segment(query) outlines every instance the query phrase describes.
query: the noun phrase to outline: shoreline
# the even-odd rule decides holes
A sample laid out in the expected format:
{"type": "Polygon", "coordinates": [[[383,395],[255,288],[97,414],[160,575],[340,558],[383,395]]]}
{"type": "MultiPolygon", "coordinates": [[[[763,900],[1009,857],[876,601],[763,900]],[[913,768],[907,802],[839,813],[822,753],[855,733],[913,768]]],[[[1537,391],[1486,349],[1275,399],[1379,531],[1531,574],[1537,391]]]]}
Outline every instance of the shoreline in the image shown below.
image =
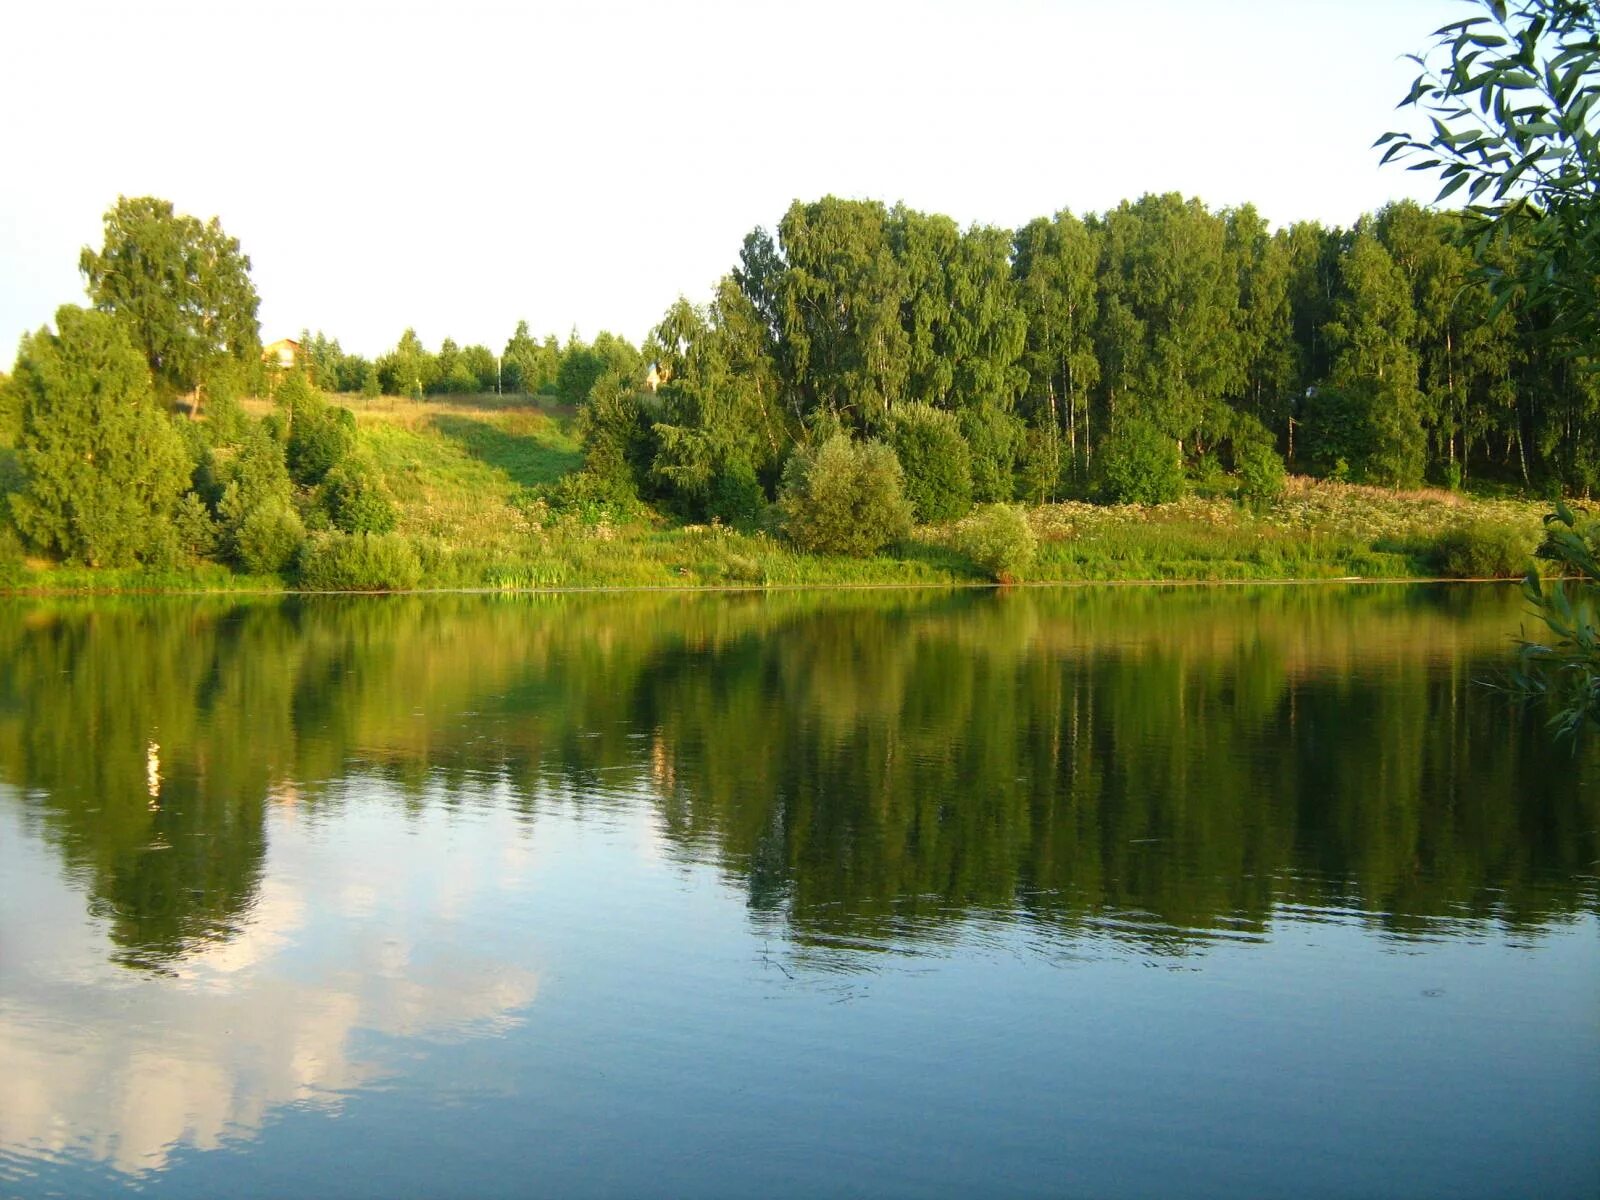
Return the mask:
{"type": "Polygon", "coordinates": [[[154,597],[307,597],[437,596],[592,595],[654,593],[673,594],[754,594],[831,591],[991,590],[997,591],[1094,588],[1149,588],[1258,587],[1474,584],[1519,585],[1523,578],[1506,576],[1466,578],[1442,576],[1405,576],[1351,577],[1309,577],[1186,579],[1137,578],[1021,581],[1003,584],[990,581],[892,581],[869,583],[687,584],[679,585],[645,584],[483,587],[419,587],[406,589],[326,590],[291,588],[174,588],[100,587],[26,588],[0,587],[0,600],[149,596],[154,597]]]}

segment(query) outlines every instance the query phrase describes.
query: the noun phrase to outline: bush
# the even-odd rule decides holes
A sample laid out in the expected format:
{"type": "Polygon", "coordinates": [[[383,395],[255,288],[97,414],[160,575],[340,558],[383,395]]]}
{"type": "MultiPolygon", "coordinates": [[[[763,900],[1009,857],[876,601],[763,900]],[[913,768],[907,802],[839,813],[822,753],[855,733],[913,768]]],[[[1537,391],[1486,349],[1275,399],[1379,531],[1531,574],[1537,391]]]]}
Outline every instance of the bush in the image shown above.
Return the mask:
{"type": "Polygon", "coordinates": [[[905,492],[917,521],[940,522],[959,518],[971,509],[973,487],[970,454],[955,415],[920,403],[901,405],[893,414],[889,423],[889,438],[903,471],[905,492]]]}
{"type": "Polygon", "coordinates": [[[108,314],[65,306],[57,312],[58,334],[44,329],[21,340],[14,377],[5,385],[7,420],[15,437],[21,487],[7,493],[11,518],[19,533],[37,549],[89,566],[116,566],[132,563],[164,523],[188,483],[191,464],[184,441],[152,390],[148,364],[129,342],[125,327],[108,314]]]}
{"type": "Polygon", "coordinates": [[[981,404],[962,410],[959,425],[967,443],[971,459],[972,499],[982,502],[1008,502],[1015,497],[1015,467],[1018,454],[1023,445],[1026,429],[1023,423],[1012,414],[990,404],[981,404]]]}
{"type": "Polygon", "coordinates": [[[1536,548],[1537,537],[1529,531],[1480,519],[1461,523],[1441,533],[1436,540],[1432,557],[1436,567],[1442,575],[1458,578],[1512,578],[1524,575],[1536,548]]]}
{"type": "Polygon", "coordinates": [[[175,509],[172,526],[183,553],[192,560],[215,557],[221,543],[221,531],[202,499],[192,490],[181,497],[175,509]]]}
{"type": "Polygon", "coordinates": [[[584,472],[604,480],[604,489],[621,502],[624,496],[635,501],[642,493],[641,485],[647,482],[654,449],[650,417],[641,404],[639,394],[628,377],[616,372],[601,374],[588,389],[588,397],[577,413],[576,428],[584,449],[584,472]]]}
{"type": "Polygon", "coordinates": [[[725,465],[712,479],[706,495],[705,510],[708,517],[741,528],[749,528],[758,524],[766,505],[766,496],[753,467],[746,461],[735,461],[725,465]]]}
{"type": "Polygon", "coordinates": [[[387,533],[394,529],[397,519],[395,506],[377,473],[364,459],[352,456],[331,469],[323,482],[319,501],[333,527],[345,533],[387,533]]]}
{"type": "Polygon", "coordinates": [[[287,417],[288,433],[285,449],[286,464],[293,479],[302,485],[311,486],[321,482],[332,468],[342,461],[353,449],[355,442],[355,417],[348,409],[330,405],[299,375],[290,375],[280,385],[276,401],[287,417]]]}
{"type": "Polygon", "coordinates": [[[1098,458],[1101,496],[1108,502],[1155,504],[1172,502],[1182,496],[1184,488],[1184,474],[1176,441],[1147,422],[1134,420],[1123,422],[1100,447],[1098,458]]]}
{"type": "Polygon", "coordinates": [[[206,455],[193,473],[194,489],[215,508],[227,536],[231,536],[249,513],[272,499],[289,504],[293,491],[284,459],[283,447],[273,436],[267,424],[263,422],[249,427],[236,447],[206,455]]]}
{"type": "Polygon", "coordinates": [[[1033,504],[1043,504],[1054,500],[1060,486],[1065,446],[1057,430],[1052,428],[1029,428],[1017,461],[1017,484],[1020,497],[1033,504]]]}
{"type": "Polygon", "coordinates": [[[416,586],[423,573],[417,549],[403,536],[392,534],[319,535],[306,541],[299,557],[298,577],[301,587],[322,591],[384,591],[405,590],[416,586]]]}
{"type": "Polygon", "coordinates": [[[1251,443],[1239,449],[1236,456],[1237,460],[1238,490],[1241,499],[1256,506],[1268,505],[1282,496],[1286,485],[1286,470],[1282,459],[1270,445],[1251,443]]]}
{"type": "Polygon", "coordinates": [[[273,498],[252,510],[244,517],[234,536],[234,554],[239,564],[250,574],[277,574],[293,561],[305,540],[305,530],[302,520],[292,507],[281,499],[273,498]]]}
{"type": "Polygon", "coordinates": [[[994,580],[1002,584],[1020,582],[1031,567],[1036,549],[1036,538],[1021,507],[1003,504],[985,505],[957,527],[956,547],[994,580]]]}
{"type": "Polygon", "coordinates": [[[624,521],[639,514],[643,508],[630,478],[621,472],[596,470],[586,465],[584,469],[564,475],[546,490],[544,497],[554,513],[573,517],[587,525],[624,521]]]}
{"type": "Polygon", "coordinates": [[[843,433],[834,435],[812,452],[798,451],[785,467],[779,502],[785,533],[798,547],[814,552],[866,556],[909,534],[911,526],[911,506],[903,491],[903,471],[891,448],[879,442],[857,443],[843,433]]]}

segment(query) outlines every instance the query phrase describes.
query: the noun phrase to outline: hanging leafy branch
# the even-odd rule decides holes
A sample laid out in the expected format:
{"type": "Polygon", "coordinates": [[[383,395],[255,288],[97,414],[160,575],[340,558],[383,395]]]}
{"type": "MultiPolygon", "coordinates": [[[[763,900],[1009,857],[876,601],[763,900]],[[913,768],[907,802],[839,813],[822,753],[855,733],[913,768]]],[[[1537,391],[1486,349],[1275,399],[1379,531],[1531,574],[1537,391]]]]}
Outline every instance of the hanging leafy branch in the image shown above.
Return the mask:
{"type": "MultiPolygon", "coordinates": [[[[1480,0],[1485,13],[1437,29],[1432,53],[1412,57],[1422,70],[1399,107],[1421,109],[1429,118],[1433,133],[1425,141],[1393,131],[1377,139],[1385,162],[1410,159],[1410,169],[1439,171],[1441,201],[1466,188],[1479,277],[1495,296],[1489,319],[1513,301],[1523,305],[1563,357],[1579,368],[1596,368],[1600,329],[1600,10],[1580,0],[1480,0]],[[1510,240],[1521,241],[1529,251],[1516,259],[1496,250],[1510,240]]],[[[1600,721],[1600,631],[1596,628],[1595,598],[1600,582],[1600,525],[1579,519],[1558,500],[1541,552],[1574,580],[1545,586],[1535,569],[1524,580],[1524,592],[1553,642],[1523,642],[1513,680],[1519,691],[1551,700],[1553,726],[1569,737],[1600,721]]]]}
{"type": "Polygon", "coordinates": [[[1517,668],[1512,673],[1512,685],[1520,694],[1545,697],[1553,703],[1552,725],[1565,737],[1573,737],[1591,723],[1600,725],[1600,629],[1596,622],[1595,587],[1600,584],[1600,523],[1580,520],[1568,506],[1558,500],[1555,512],[1546,518],[1547,536],[1542,552],[1582,582],[1577,589],[1557,581],[1546,588],[1535,569],[1529,571],[1522,588],[1539,619],[1556,638],[1553,644],[1525,640],[1521,643],[1517,668]]]}
{"type": "Polygon", "coordinates": [[[1549,335],[1565,342],[1574,358],[1593,359],[1600,327],[1600,95],[1600,8],[1587,0],[1479,0],[1485,13],[1437,29],[1432,51],[1412,57],[1421,70],[1399,107],[1419,109],[1430,121],[1431,134],[1422,140],[1404,132],[1386,132],[1374,145],[1387,147],[1382,162],[1407,161],[1409,169],[1440,173],[1440,202],[1466,188],[1481,278],[1491,287],[1497,310],[1516,300],[1536,315],[1549,335]],[[1514,268],[1493,247],[1510,239],[1524,240],[1535,251],[1514,268]]]}

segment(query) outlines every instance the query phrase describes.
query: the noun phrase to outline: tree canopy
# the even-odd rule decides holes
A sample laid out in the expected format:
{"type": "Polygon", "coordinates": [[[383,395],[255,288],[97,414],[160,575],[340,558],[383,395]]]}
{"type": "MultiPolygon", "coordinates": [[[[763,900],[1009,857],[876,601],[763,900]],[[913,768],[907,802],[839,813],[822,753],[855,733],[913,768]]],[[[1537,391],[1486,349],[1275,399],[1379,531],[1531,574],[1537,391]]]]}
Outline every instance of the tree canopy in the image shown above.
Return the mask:
{"type": "Polygon", "coordinates": [[[156,385],[170,394],[206,391],[227,371],[253,368],[260,360],[258,297],[249,276],[250,260],[214,217],[207,222],[177,213],[169,200],[121,197],[104,217],[105,237],[101,252],[84,247],[79,262],[95,307],[116,317],[126,327],[131,342],[143,355],[156,385]]]}
{"type": "Polygon", "coordinates": [[[64,305],[57,313],[55,333],[46,328],[24,339],[9,388],[14,389],[20,417],[19,456],[24,475],[24,487],[9,498],[17,529],[39,550],[90,566],[125,566],[162,548],[174,507],[189,481],[189,461],[182,442],[156,400],[148,369],[120,321],[101,313],[64,305]]]}

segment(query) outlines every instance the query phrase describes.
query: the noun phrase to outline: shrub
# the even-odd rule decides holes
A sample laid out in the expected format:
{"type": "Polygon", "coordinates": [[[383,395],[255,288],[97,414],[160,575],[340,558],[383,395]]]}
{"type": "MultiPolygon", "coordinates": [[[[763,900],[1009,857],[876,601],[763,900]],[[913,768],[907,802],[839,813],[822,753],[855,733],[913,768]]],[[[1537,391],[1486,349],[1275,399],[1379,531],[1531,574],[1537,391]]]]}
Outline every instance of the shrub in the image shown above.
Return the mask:
{"type": "Polygon", "coordinates": [[[24,546],[19,535],[9,519],[9,512],[5,497],[0,495],[0,581],[7,581],[19,577],[22,573],[25,560],[24,546]]]}
{"type": "Polygon", "coordinates": [[[956,547],[998,583],[1020,582],[1031,567],[1036,549],[1036,538],[1021,507],[1003,504],[985,505],[957,527],[956,547]]]}
{"type": "Polygon", "coordinates": [[[910,533],[912,507],[903,492],[903,471],[891,448],[879,442],[857,443],[843,433],[834,435],[812,452],[798,451],[785,467],[779,505],[786,535],[800,548],[814,552],[865,556],[910,533]]]}
{"type": "Polygon", "coordinates": [[[903,471],[905,492],[917,520],[924,522],[948,521],[960,517],[971,509],[973,489],[970,452],[962,435],[960,424],[953,414],[919,403],[900,405],[889,422],[889,438],[903,471]]]}
{"type": "Polygon", "coordinates": [[[1020,497],[1034,504],[1041,504],[1055,500],[1060,485],[1063,462],[1064,444],[1057,430],[1050,428],[1029,428],[1017,464],[1017,483],[1020,497]]]}
{"type": "Polygon", "coordinates": [[[713,477],[707,492],[705,508],[708,517],[741,528],[752,527],[758,523],[766,506],[766,496],[753,467],[743,460],[728,463],[713,477]]]}
{"type": "Polygon", "coordinates": [[[1286,487],[1286,473],[1283,461],[1273,448],[1265,444],[1251,443],[1240,448],[1236,453],[1239,497],[1254,505],[1267,505],[1281,497],[1286,487]]]}
{"type": "Polygon", "coordinates": [[[191,465],[185,444],[152,389],[147,362],[129,342],[125,327],[108,314],[65,306],[57,312],[58,334],[44,329],[21,340],[14,376],[6,385],[8,420],[16,437],[22,486],[7,495],[12,519],[19,533],[37,549],[92,567],[130,564],[149,542],[187,486],[191,465]]]}
{"type": "Polygon", "coordinates": [[[1190,488],[1198,495],[1204,497],[1214,497],[1231,492],[1231,484],[1217,456],[1212,451],[1206,451],[1190,464],[1186,472],[1186,480],[1190,488]]]}
{"type": "Polygon", "coordinates": [[[1146,421],[1130,420],[1122,423],[1100,447],[1098,459],[1101,497],[1110,502],[1155,504],[1171,502],[1181,497],[1184,489],[1184,475],[1176,441],[1146,421]]]}
{"type": "Polygon", "coordinates": [[[302,520],[292,507],[281,499],[273,498],[250,511],[243,519],[234,536],[234,554],[239,564],[250,574],[274,574],[280,572],[293,561],[306,537],[302,520]]]}
{"type": "Polygon", "coordinates": [[[387,490],[371,465],[359,457],[351,456],[331,469],[324,480],[319,498],[321,505],[333,527],[345,533],[386,533],[392,531],[397,521],[397,512],[387,490]]]}
{"type": "Polygon", "coordinates": [[[1432,558],[1441,574],[1457,578],[1503,578],[1520,577],[1525,573],[1536,547],[1537,539],[1533,534],[1516,527],[1479,519],[1465,521],[1441,533],[1436,539],[1432,558]]]}
{"type": "Polygon", "coordinates": [[[183,553],[191,559],[211,558],[217,554],[221,543],[221,531],[202,499],[192,490],[181,497],[175,509],[172,526],[183,553]]]}
{"type": "Polygon", "coordinates": [[[285,449],[286,463],[290,474],[297,483],[310,486],[320,483],[332,468],[350,453],[355,443],[355,417],[348,409],[330,405],[300,375],[290,375],[280,385],[276,401],[287,417],[288,434],[285,449]]]}
{"type": "Polygon", "coordinates": [[[0,497],[22,490],[25,480],[19,457],[15,451],[8,448],[0,447],[0,497]]]}
{"type": "Polygon", "coordinates": [[[405,590],[416,586],[422,575],[422,565],[417,550],[408,539],[396,534],[333,534],[316,536],[306,541],[299,557],[298,577],[301,586],[311,590],[332,591],[384,591],[405,590]]]}
{"type": "Polygon", "coordinates": [[[642,507],[630,477],[617,472],[596,470],[586,465],[582,470],[567,473],[549,487],[545,495],[551,510],[557,514],[574,517],[584,524],[595,524],[625,520],[640,513],[642,507]]]}
{"type": "Polygon", "coordinates": [[[577,415],[576,427],[584,449],[584,472],[604,480],[604,489],[620,501],[625,495],[635,501],[641,493],[641,484],[647,482],[654,446],[650,416],[641,405],[639,395],[629,378],[619,373],[609,372],[594,380],[577,415]]]}
{"type": "Polygon", "coordinates": [[[266,422],[250,425],[238,445],[226,451],[208,454],[194,472],[195,490],[214,507],[227,535],[231,536],[248,513],[270,500],[279,500],[287,505],[293,493],[282,446],[273,436],[266,422]]]}
{"type": "Polygon", "coordinates": [[[990,404],[981,404],[964,409],[960,415],[960,426],[967,443],[971,459],[972,499],[982,502],[1011,501],[1015,494],[1014,468],[1025,436],[1025,425],[1012,414],[990,404]]]}

